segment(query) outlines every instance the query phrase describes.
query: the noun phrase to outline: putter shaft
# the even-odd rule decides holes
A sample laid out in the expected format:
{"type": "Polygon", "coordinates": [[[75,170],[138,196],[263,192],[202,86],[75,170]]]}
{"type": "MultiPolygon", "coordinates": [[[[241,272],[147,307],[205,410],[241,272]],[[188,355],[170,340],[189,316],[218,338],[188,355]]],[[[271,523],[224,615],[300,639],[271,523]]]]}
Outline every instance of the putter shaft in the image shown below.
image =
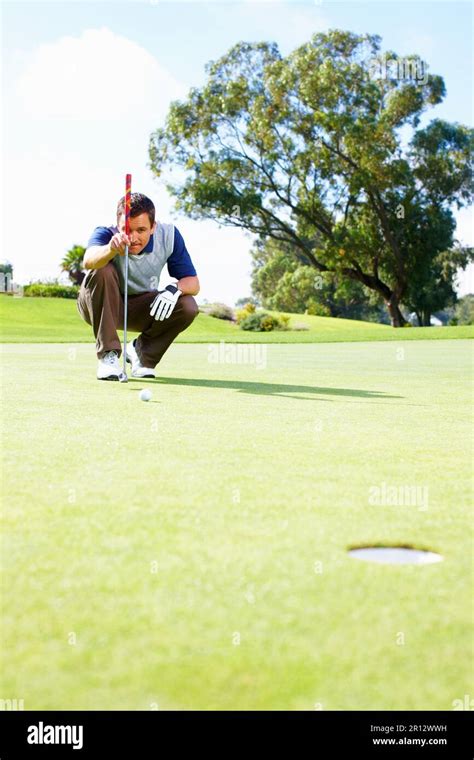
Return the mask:
{"type": "Polygon", "coordinates": [[[128,265],[129,251],[128,244],[125,248],[125,265],[124,288],[124,334],[123,357],[123,374],[124,378],[128,379],[127,375],[126,356],[127,338],[128,294],[128,265]]]}

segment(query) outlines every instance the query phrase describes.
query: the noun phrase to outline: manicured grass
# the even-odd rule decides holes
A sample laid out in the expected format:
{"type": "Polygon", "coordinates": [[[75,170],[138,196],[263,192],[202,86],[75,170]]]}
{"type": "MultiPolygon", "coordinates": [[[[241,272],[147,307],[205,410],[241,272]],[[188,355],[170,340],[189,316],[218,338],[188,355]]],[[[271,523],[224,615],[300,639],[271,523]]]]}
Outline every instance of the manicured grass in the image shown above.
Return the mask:
{"type": "MultiPolygon", "coordinates": [[[[200,314],[189,329],[180,336],[177,342],[193,343],[218,341],[252,343],[307,343],[388,340],[450,339],[474,337],[474,326],[431,328],[412,328],[394,329],[389,326],[368,322],[293,314],[290,315],[290,327],[305,325],[309,330],[278,331],[267,333],[246,332],[230,322],[200,314]]],[[[92,330],[80,317],[75,300],[46,298],[17,298],[2,296],[0,300],[0,342],[67,342],[94,342],[92,330]]]]}
{"type": "Polygon", "coordinates": [[[4,472],[2,697],[24,699],[25,709],[192,709],[345,710],[451,710],[453,701],[470,693],[472,578],[470,409],[471,343],[461,340],[411,342],[401,347],[388,342],[261,346],[257,364],[212,363],[207,345],[172,345],[159,366],[159,379],[122,384],[97,382],[93,344],[11,344],[3,346],[3,456],[4,472]],[[347,547],[375,542],[413,545],[442,553],[444,562],[420,567],[371,565],[349,557],[347,547]],[[371,504],[370,488],[386,486],[427,488],[425,504],[371,504]],[[146,385],[154,392],[152,402],[140,403],[137,392],[146,385]]]}

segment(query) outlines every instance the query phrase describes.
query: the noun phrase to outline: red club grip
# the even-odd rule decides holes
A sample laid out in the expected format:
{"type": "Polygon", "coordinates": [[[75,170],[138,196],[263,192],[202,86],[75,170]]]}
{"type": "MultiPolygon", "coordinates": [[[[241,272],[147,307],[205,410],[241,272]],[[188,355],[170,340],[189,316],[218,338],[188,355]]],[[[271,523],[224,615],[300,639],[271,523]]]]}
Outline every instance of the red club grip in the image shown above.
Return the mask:
{"type": "Polygon", "coordinates": [[[126,177],[125,205],[125,234],[129,235],[130,230],[129,226],[130,222],[131,191],[131,181],[132,177],[131,174],[127,174],[126,177]]]}

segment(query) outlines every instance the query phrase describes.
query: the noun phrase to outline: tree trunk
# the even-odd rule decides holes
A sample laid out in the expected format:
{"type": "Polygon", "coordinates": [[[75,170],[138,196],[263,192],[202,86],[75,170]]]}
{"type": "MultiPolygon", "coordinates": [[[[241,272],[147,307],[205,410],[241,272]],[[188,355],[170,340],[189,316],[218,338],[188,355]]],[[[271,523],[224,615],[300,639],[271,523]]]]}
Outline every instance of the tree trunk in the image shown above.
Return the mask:
{"type": "Polygon", "coordinates": [[[428,310],[423,310],[422,313],[422,325],[425,326],[431,326],[431,312],[428,310]]]}
{"type": "Polygon", "coordinates": [[[388,310],[391,321],[392,327],[403,327],[407,322],[400,310],[399,305],[399,301],[400,295],[403,291],[402,283],[398,283],[396,290],[393,290],[379,279],[378,275],[374,276],[365,273],[359,269],[343,268],[342,272],[353,279],[362,283],[368,288],[376,291],[384,300],[388,310]]]}
{"type": "Polygon", "coordinates": [[[417,318],[418,324],[419,327],[423,326],[422,316],[420,312],[419,311],[415,311],[415,312],[417,318]]]}
{"type": "Polygon", "coordinates": [[[404,317],[399,308],[399,306],[393,294],[389,301],[385,301],[389,314],[391,321],[392,327],[403,327],[407,322],[404,317]]]}

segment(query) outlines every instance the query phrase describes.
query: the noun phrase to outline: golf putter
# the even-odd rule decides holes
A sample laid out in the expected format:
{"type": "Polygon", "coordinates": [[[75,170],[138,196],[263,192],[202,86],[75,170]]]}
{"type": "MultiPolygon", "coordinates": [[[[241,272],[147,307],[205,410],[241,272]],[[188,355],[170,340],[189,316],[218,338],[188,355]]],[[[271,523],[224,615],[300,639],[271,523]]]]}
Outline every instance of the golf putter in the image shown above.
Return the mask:
{"type": "MultiPolygon", "coordinates": [[[[126,244],[125,251],[125,265],[124,288],[124,327],[123,331],[124,335],[123,342],[123,351],[122,355],[123,359],[123,370],[119,377],[119,381],[124,383],[128,381],[126,361],[127,333],[128,299],[128,280],[129,248],[126,244]]],[[[128,237],[130,231],[129,228],[130,208],[131,198],[131,174],[126,174],[126,181],[125,204],[124,210],[125,212],[125,233],[128,237]]]]}

